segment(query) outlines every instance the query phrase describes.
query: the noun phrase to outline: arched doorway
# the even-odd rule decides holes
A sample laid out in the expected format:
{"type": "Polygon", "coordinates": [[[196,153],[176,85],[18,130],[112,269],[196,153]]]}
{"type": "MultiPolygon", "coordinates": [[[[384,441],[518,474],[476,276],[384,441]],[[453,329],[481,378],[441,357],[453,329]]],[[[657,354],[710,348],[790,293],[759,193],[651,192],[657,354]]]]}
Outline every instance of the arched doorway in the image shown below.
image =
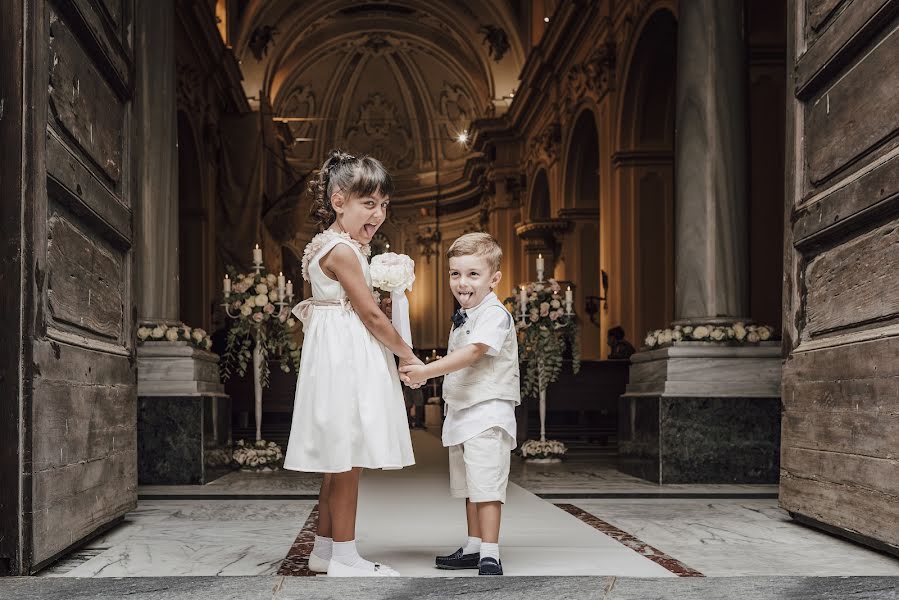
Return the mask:
{"type": "Polygon", "coordinates": [[[582,341],[582,357],[587,360],[599,360],[602,354],[602,308],[598,298],[602,295],[600,266],[599,187],[599,138],[595,115],[590,109],[584,109],[575,121],[568,148],[566,164],[564,206],[559,216],[572,223],[571,231],[565,235],[563,255],[565,266],[564,278],[572,281],[575,285],[576,308],[583,315],[582,341]]]}
{"type": "Polygon", "coordinates": [[[621,321],[629,337],[639,344],[648,330],[667,327],[674,318],[674,144],[677,25],[674,17],[667,9],[652,13],[643,26],[628,66],[619,127],[619,144],[614,159],[619,190],[622,234],[619,261],[623,278],[620,301],[621,321]]]}
{"type": "Polygon", "coordinates": [[[179,273],[180,319],[192,327],[202,327],[209,332],[211,324],[211,315],[208,309],[208,292],[206,282],[208,278],[207,259],[208,218],[203,194],[202,171],[198,150],[190,121],[185,113],[179,111],[177,120],[178,136],[179,273]]]}

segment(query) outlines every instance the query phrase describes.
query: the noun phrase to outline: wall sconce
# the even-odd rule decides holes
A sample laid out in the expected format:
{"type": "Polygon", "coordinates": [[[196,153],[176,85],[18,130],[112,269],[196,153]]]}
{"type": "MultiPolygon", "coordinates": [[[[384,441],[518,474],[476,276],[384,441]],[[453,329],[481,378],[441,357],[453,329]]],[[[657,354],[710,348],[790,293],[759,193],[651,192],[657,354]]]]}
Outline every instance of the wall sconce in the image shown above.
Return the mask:
{"type": "Polygon", "coordinates": [[[585,311],[589,316],[591,322],[598,327],[600,326],[599,312],[600,308],[600,302],[603,302],[603,310],[608,310],[608,275],[604,270],[600,270],[601,276],[602,296],[586,296],[585,301],[585,311]]]}

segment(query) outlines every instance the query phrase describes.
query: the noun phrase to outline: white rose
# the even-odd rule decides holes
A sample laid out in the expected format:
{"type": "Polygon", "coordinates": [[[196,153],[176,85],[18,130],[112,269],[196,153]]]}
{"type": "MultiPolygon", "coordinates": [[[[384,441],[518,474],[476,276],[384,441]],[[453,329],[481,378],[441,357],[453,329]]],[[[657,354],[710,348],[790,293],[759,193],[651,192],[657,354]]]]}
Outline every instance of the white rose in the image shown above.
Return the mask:
{"type": "Polygon", "coordinates": [[[711,331],[710,336],[712,340],[717,341],[721,341],[725,338],[726,334],[725,329],[717,327],[711,331]]]}
{"type": "Polygon", "coordinates": [[[265,279],[268,284],[272,286],[276,284],[277,280],[277,279],[275,275],[270,273],[271,274],[267,274],[265,279]]]}
{"type": "Polygon", "coordinates": [[[683,332],[685,335],[689,335],[693,332],[694,328],[691,326],[684,326],[683,328],[683,332]]]}
{"type": "Polygon", "coordinates": [[[288,318],[286,322],[287,326],[291,328],[295,326],[296,321],[292,318],[288,318]]]}
{"type": "Polygon", "coordinates": [[[150,328],[144,327],[139,327],[137,333],[138,339],[142,340],[146,340],[150,336],[151,332],[150,328]]]}
{"type": "Polygon", "coordinates": [[[694,328],[692,334],[693,339],[700,340],[707,338],[710,333],[708,327],[700,325],[694,328]]]}
{"type": "Polygon", "coordinates": [[[166,340],[171,341],[177,341],[179,334],[178,329],[174,328],[169,328],[165,333],[166,340]]]}
{"type": "Polygon", "coordinates": [[[770,327],[765,326],[758,330],[758,334],[761,341],[767,341],[772,337],[773,333],[770,327]]]}
{"type": "Polygon", "coordinates": [[[657,343],[657,339],[654,335],[649,335],[645,338],[644,345],[651,348],[654,347],[657,343]]]}
{"type": "Polygon", "coordinates": [[[250,306],[246,304],[242,306],[240,311],[242,316],[248,316],[253,312],[251,307],[250,306]]]}
{"type": "Polygon", "coordinates": [[[559,309],[561,305],[560,301],[555,299],[550,303],[553,309],[559,309]]]}
{"type": "Polygon", "coordinates": [[[255,286],[255,288],[256,294],[263,295],[261,294],[265,294],[267,295],[269,291],[268,286],[264,283],[260,283],[255,286]]]}
{"type": "Polygon", "coordinates": [[[738,322],[733,325],[734,336],[737,340],[742,341],[746,336],[747,332],[743,323],[738,322]]]}
{"type": "Polygon", "coordinates": [[[682,341],[684,336],[683,331],[679,329],[675,329],[672,333],[671,336],[673,342],[682,341]]]}
{"type": "Polygon", "coordinates": [[[274,291],[274,290],[269,292],[268,297],[270,301],[274,302],[278,300],[278,295],[277,291],[274,291]]]}
{"type": "Polygon", "coordinates": [[[728,327],[725,329],[726,337],[729,339],[733,339],[735,336],[734,328],[732,327],[728,327]]]}
{"type": "Polygon", "coordinates": [[[194,330],[191,335],[191,338],[195,341],[199,342],[201,341],[203,337],[202,333],[198,330],[194,330]]]}
{"type": "Polygon", "coordinates": [[[162,339],[165,334],[166,328],[162,326],[156,326],[151,332],[151,337],[155,339],[162,339]]]}
{"type": "Polygon", "coordinates": [[[750,332],[747,336],[747,341],[750,343],[756,343],[760,341],[760,337],[758,333],[754,331],[750,332]]]}
{"type": "Polygon", "coordinates": [[[261,293],[255,297],[255,302],[256,306],[263,307],[268,303],[268,294],[261,293]]]}

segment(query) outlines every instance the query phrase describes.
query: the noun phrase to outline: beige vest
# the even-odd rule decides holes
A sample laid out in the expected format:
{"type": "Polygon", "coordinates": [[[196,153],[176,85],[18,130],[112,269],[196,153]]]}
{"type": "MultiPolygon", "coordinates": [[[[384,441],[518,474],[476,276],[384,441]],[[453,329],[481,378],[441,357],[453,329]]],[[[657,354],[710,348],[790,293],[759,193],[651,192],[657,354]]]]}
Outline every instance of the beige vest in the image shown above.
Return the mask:
{"type": "MultiPolygon", "coordinates": [[[[520,405],[520,383],[517,333],[513,320],[500,351],[496,356],[485,354],[468,367],[445,375],[443,385],[443,398],[448,405],[457,410],[466,408],[481,402],[498,399],[511,401],[516,405],[520,405]]],[[[485,313],[488,305],[495,305],[507,310],[498,299],[494,298],[485,302],[462,326],[451,332],[448,347],[448,352],[464,347],[480,316],[485,313]]]]}

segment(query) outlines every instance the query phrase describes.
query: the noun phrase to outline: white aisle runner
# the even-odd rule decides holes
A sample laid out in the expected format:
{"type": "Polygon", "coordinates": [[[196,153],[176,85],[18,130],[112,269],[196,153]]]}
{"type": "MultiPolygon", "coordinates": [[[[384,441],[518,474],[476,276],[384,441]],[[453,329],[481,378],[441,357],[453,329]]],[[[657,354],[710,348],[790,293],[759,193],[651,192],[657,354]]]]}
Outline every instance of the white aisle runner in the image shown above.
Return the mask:
{"type": "MultiPolygon", "coordinates": [[[[413,431],[416,466],[396,471],[365,471],[362,477],[357,525],[357,539],[360,552],[364,557],[390,565],[404,576],[425,577],[476,576],[477,570],[450,571],[434,569],[434,555],[454,552],[467,538],[464,501],[449,497],[448,457],[439,439],[429,433],[413,431]]],[[[670,577],[676,575],[553,505],[510,482],[503,511],[500,548],[505,575],[612,575],[630,577],[670,577]]]]}

